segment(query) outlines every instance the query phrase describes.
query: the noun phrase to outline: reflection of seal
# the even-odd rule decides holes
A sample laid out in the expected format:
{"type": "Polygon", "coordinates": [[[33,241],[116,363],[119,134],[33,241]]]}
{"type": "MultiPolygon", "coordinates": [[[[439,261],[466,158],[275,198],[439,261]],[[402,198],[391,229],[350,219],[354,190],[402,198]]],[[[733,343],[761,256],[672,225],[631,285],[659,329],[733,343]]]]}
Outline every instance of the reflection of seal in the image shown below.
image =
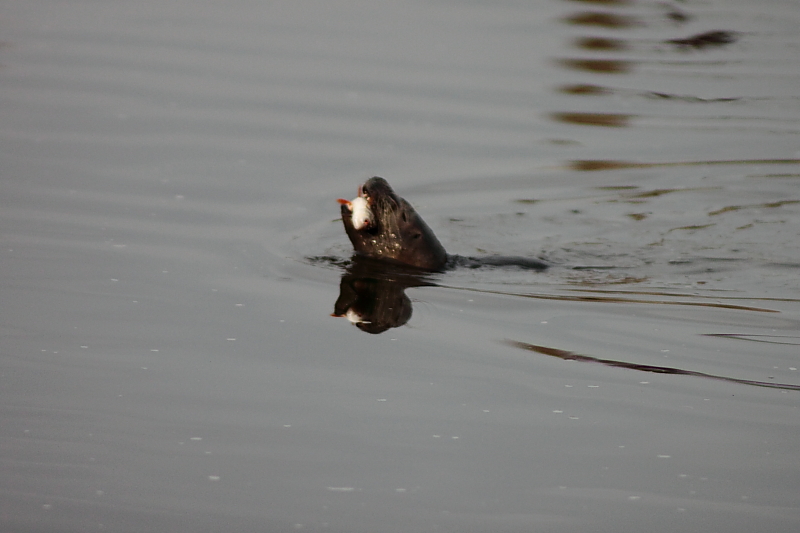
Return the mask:
{"type": "Polygon", "coordinates": [[[372,177],[359,188],[358,196],[354,201],[339,200],[345,229],[357,253],[374,258],[392,261],[432,271],[443,269],[447,261],[446,252],[432,231],[407,201],[396,195],[384,178],[372,177]]]}
{"type": "Polygon", "coordinates": [[[485,266],[502,267],[515,267],[534,270],[545,270],[549,265],[538,260],[524,257],[492,256],[478,258],[457,256],[449,256],[432,231],[408,202],[396,194],[385,179],[374,176],[359,187],[358,196],[353,201],[340,199],[342,218],[346,232],[357,254],[368,257],[407,265],[431,271],[440,271],[448,267],[466,266],[473,269],[485,266]]]}
{"type": "Polygon", "coordinates": [[[410,319],[412,312],[412,303],[404,291],[410,287],[434,285],[427,277],[427,273],[401,265],[393,265],[371,259],[361,255],[355,255],[342,277],[340,284],[340,294],[335,304],[332,316],[345,317],[363,331],[375,334],[403,325],[410,319]]]}

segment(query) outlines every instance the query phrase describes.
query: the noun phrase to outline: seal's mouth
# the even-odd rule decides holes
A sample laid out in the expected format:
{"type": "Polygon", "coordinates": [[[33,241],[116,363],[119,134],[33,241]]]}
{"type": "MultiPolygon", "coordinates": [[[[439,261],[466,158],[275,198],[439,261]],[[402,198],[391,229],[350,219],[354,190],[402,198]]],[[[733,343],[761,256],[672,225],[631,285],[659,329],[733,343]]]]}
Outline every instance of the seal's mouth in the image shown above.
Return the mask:
{"type": "Polygon", "coordinates": [[[362,186],[359,186],[357,196],[354,200],[337,199],[338,203],[347,207],[351,215],[351,220],[353,227],[357,230],[367,229],[374,224],[374,218],[371,206],[371,199],[365,194],[362,186]]]}

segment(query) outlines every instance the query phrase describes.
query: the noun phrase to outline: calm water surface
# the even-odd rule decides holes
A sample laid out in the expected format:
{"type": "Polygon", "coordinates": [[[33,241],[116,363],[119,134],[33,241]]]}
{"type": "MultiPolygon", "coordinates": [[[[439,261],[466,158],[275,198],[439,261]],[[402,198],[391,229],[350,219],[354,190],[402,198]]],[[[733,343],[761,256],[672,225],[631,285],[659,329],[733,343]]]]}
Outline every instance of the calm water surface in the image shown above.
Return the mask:
{"type": "Polygon", "coordinates": [[[11,531],[316,531],[351,532],[468,531],[796,531],[800,526],[800,111],[800,9],[794,0],[647,2],[643,1],[427,2],[118,2],[29,0],[0,6],[0,529],[11,531]],[[334,199],[354,196],[358,183],[381,174],[419,210],[451,253],[516,255],[543,259],[554,265],[547,272],[465,267],[421,279],[354,266],[334,199]],[[371,336],[331,313],[352,287],[366,287],[405,306],[405,315],[371,336]]]}

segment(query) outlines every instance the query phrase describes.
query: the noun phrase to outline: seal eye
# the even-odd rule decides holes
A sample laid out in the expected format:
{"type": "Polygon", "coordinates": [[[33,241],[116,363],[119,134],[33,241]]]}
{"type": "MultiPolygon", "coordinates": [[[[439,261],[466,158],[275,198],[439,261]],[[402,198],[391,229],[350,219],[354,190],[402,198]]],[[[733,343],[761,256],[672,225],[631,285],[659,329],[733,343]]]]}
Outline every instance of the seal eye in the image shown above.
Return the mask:
{"type": "MultiPolygon", "coordinates": [[[[403,222],[407,222],[407,216],[405,211],[402,211],[401,216],[403,222]]],[[[415,238],[419,236],[420,235],[416,235],[415,238]]]]}

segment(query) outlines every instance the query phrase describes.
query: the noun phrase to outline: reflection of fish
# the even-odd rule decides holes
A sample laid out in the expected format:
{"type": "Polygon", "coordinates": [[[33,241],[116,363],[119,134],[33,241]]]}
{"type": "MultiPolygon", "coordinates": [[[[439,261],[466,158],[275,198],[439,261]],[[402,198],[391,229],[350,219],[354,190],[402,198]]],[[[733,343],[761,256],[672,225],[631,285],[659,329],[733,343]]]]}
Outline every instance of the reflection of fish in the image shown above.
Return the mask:
{"type": "Polygon", "coordinates": [[[599,363],[611,367],[617,367],[653,373],[685,375],[754,386],[800,391],[800,385],[786,384],[732,378],[676,368],[647,365],[604,359],[582,355],[560,349],[515,341],[505,341],[512,346],[565,360],[599,363]]]}

